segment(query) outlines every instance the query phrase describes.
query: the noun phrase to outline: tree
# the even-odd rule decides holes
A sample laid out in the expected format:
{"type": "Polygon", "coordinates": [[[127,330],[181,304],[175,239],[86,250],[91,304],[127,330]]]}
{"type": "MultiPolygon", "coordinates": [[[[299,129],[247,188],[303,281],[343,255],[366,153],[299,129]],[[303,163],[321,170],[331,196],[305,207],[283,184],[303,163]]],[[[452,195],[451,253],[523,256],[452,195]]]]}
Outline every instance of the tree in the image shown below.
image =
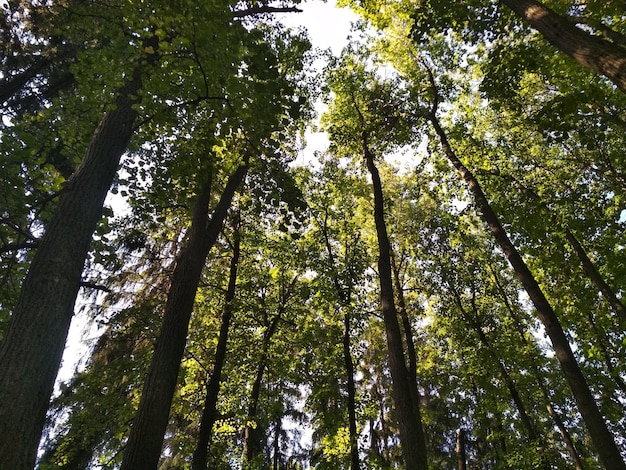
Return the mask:
{"type": "Polygon", "coordinates": [[[511,264],[533,303],[551,341],[557,357],[590,433],[601,460],[606,468],[624,468],[625,464],[604,419],[597,406],[572,350],[568,340],[552,307],[519,253],[510,240],[492,209],[478,182],[473,175],[456,156],[436,116],[438,105],[438,99],[433,76],[429,70],[429,75],[434,95],[434,101],[429,118],[442,144],[443,149],[452,164],[459,172],[468,184],[468,188],[472,192],[488,226],[511,264]]]}
{"type": "MultiPolygon", "coordinates": [[[[335,114],[329,124],[328,129],[337,146],[348,143],[348,148],[343,151],[348,153],[353,150],[358,149],[372,178],[374,199],[374,215],[379,249],[378,272],[380,287],[380,299],[388,347],[388,357],[393,383],[393,394],[402,444],[402,451],[405,463],[410,468],[427,468],[426,446],[419,408],[419,403],[415,403],[415,394],[411,389],[412,382],[406,365],[401,332],[398,322],[394,296],[391,262],[391,250],[385,220],[384,200],[381,179],[374,161],[374,154],[371,139],[379,144],[381,137],[379,133],[386,131],[390,133],[400,135],[404,129],[395,127],[399,116],[394,114],[395,110],[387,94],[391,88],[370,82],[364,85],[372,88],[358,89],[362,84],[349,74],[354,74],[362,80],[367,73],[348,58],[349,73],[343,77],[346,82],[342,83],[334,77],[335,93],[342,95],[333,103],[335,114]],[[353,122],[352,127],[340,130],[337,123],[340,113],[351,118],[353,122]]],[[[392,137],[387,137],[387,141],[382,137],[382,147],[387,142],[393,146],[392,137]]]]}

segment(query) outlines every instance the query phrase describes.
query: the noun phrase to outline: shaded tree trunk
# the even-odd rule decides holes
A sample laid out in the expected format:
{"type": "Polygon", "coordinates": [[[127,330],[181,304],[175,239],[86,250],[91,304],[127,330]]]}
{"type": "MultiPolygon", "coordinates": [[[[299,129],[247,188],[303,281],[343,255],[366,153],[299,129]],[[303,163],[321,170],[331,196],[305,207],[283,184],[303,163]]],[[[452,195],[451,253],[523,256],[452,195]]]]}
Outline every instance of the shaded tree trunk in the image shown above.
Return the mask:
{"type": "MultiPolygon", "coordinates": [[[[534,377],[538,384],[543,398],[546,404],[546,408],[550,417],[552,418],[562,437],[567,450],[574,464],[575,470],[583,470],[584,468],[579,454],[576,448],[569,432],[565,426],[560,415],[554,408],[550,400],[547,386],[544,377],[540,374],[540,369],[533,357],[530,357],[531,367],[534,377]]],[[[521,324],[517,315],[513,309],[503,286],[502,286],[495,270],[490,265],[490,269],[498,291],[504,302],[516,329],[521,342],[524,347],[528,347],[528,341],[525,336],[525,331],[521,324]]]]}
{"type": "Polygon", "coordinates": [[[574,355],[568,340],[556,314],[537,282],[501,224],[497,216],[491,207],[479,183],[472,173],[463,165],[454,152],[436,116],[438,97],[432,73],[428,69],[435,100],[429,118],[441,142],[442,148],[451,163],[466,182],[484,219],[496,241],[504,253],[532,302],[551,342],[557,358],[580,411],[601,461],[608,470],[625,470],[626,466],[612,434],[609,430],[574,355]]]}
{"type": "Polygon", "coordinates": [[[234,194],[246,175],[249,163],[245,162],[230,177],[209,222],[209,204],[211,188],[210,181],[206,184],[196,200],[189,236],[177,260],[167,301],[161,330],[158,337],[138,409],[132,425],[121,468],[125,470],[152,470],[156,468],[159,460],[170,409],[177,382],[178,374],[186,343],[188,327],[192,312],[197,289],[209,250],[216,241],[221,230],[234,194]]]}
{"type": "Polygon", "coordinates": [[[374,157],[369,148],[367,141],[367,136],[364,131],[362,146],[366,164],[372,178],[374,197],[374,214],[379,250],[378,270],[380,286],[380,296],[387,341],[389,364],[393,382],[392,393],[397,414],[402,448],[402,454],[407,468],[417,470],[428,469],[425,439],[418,403],[414,403],[414,394],[412,390],[412,382],[406,366],[402,339],[394,297],[391,263],[391,250],[384,218],[384,205],[381,179],[374,161],[374,157]]]}
{"type": "Polygon", "coordinates": [[[456,448],[457,464],[457,470],[467,470],[466,445],[466,440],[465,431],[462,427],[457,430],[456,448]]]}
{"type": "Polygon", "coordinates": [[[233,312],[233,302],[235,298],[237,272],[240,258],[240,238],[238,229],[236,226],[233,243],[233,253],[230,265],[229,281],[225,299],[218,341],[216,348],[213,371],[207,386],[204,408],[202,413],[198,439],[192,462],[192,470],[205,470],[207,466],[208,448],[213,426],[217,417],[217,403],[219,394],[222,372],[226,357],[229,330],[233,312]]]}
{"type": "Polygon", "coordinates": [[[258,426],[250,424],[257,421],[258,406],[264,373],[267,366],[267,361],[272,338],[276,331],[282,312],[279,312],[272,320],[264,333],[261,357],[258,364],[251,392],[250,401],[248,407],[246,420],[247,424],[244,433],[244,450],[243,448],[244,461],[249,462],[253,462],[260,454],[262,450],[262,446],[260,440],[261,431],[258,426]]]}
{"type": "MultiPolygon", "coordinates": [[[[133,133],[137,113],[134,108],[142,85],[142,67],[138,67],[131,78],[119,92],[113,109],[105,114],[98,126],[80,165],[64,187],[54,214],[48,225],[21,288],[21,292],[0,346],[0,452],[0,467],[15,470],[32,469],[35,463],[36,454],[56,376],[59,369],[87,254],[94,230],[102,215],[104,200],[116,173],[121,156],[126,149],[133,133]]],[[[150,64],[157,60],[154,52],[145,59],[150,64]]],[[[154,37],[150,44],[155,51],[159,41],[154,37]]]]}
{"type": "Polygon", "coordinates": [[[403,288],[400,279],[400,268],[397,264],[392,251],[391,256],[392,269],[398,304],[398,312],[401,318],[408,359],[408,370],[413,404],[417,409],[415,410],[416,414],[420,414],[420,408],[421,399],[418,388],[417,371],[417,360],[415,344],[413,337],[413,331],[406,307],[403,288]]]}
{"type": "Polygon", "coordinates": [[[273,470],[279,470],[279,465],[281,461],[280,440],[282,429],[281,421],[280,417],[277,417],[274,422],[274,430],[273,453],[273,470]]]}
{"type": "MultiPolygon", "coordinates": [[[[352,284],[345,288],[341,285],[337,271],[335,268],[336,264],[334,254],[330,240],[325,219],[322,228],[325,244],[331,267],[333,284],[338,297],[344,311],[343,325],[342,344],[344,360],[344,365],[346,372],[346,381],[348,412],[348,423],[350,443],[350,466],[351,470],[358,470],[360,466],[358,447],[358,438],[356,416],[356,389],[354,377],[354,365],[351,350],[351,322],[350,307],[352,295],[352,284]]],[[[350,263],[349,259],[345,262],[350,263]]]]}
{"type": "Polygon", "coordinates": [[[543,4],[535,0],[502,0],[512,11],[540,33],[550,43],[582,65],[601,75],[605,76],[624,92],[626,92],[626,50],[615,43],[589,33],[578,27],[566,17],[560,15],[543,4]]]}

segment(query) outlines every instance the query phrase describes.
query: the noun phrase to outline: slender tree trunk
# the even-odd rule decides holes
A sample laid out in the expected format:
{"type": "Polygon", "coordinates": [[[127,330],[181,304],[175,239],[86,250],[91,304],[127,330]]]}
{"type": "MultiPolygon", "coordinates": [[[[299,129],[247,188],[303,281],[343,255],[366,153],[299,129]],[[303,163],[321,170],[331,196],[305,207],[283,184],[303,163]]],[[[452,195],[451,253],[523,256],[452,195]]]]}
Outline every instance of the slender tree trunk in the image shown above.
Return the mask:
{"type": "MultiPolygon", "coordinates": [[[[348,422],[350,442],[350,466],[351,470],[359,470],[360,466],[358,444],[358,439],[356,415],[356,389],[354,377],[354,365],[351,350],[351,319],[350,310],[352,287],[343,288],[340,283],[338,274],[335,268],[336,264],[325,220],[322,229],[326,247],[332,271],[333,283],[344,313],[342,343],[344,360],[344,364],[346,372],[346,381],[348,412],[348,422]]],[[[345,260],[349,263],[352,260],[345,260]]]]}
{"type": "Polygon", "coordinates": [[[258,405],[260,397],[261,385],[262,387],[264,373],[267,366],[267,360],[272,338],[276,331],[282,312],[279,312],[272,320],[264,333],[261,357],[258,364],[252,389],[246,419],[247,423],[244,433],[244,446],[243,453],[245,462],[253,462],[263,449],[259,442],[260,430],[256,424],[250,424],[257,420],[258,405]]]}
{"type": "Polygon", "coordinates": [[[501,376],[505,383],[517,410],[529,441],[536,441],[538,437],[535,427],[529,417],[524,404],[520,396],[516,385],[507,368],[493,349],[488,339],[476,318],[477,313],[474,300],[472,300],[474,315],[470,314],[464,307],[460,295],[455,286],[450,285],[456,303],[464,319],[470,326],[478,336],[481,343],[484,346],[492,360],[496,363],[501,376]]]}
{"type": "Polygon", "coordinates": [[[273,454],[273,470],[279,470],[279,465],[281,460],[280,443],[280,436],[282,431],[281,420],[278,416],[274,423],[274,431],[273,454]]]}
{"type": "Polygon", "coordinates": [[[190,319],[198,286],[208,253],[218,237],[235,193],[247,173],[248,162],[238,167],[229,179],[209,222],[210,183],[206,185],[196,201],[189,237],[178,258],[168,296],[161,330],[159,334],[137,412],[135,416],[121,466],[122,470],[152,470],[157,468],[169,415],[170,408],[177,382],[180,365],[184,352],[190,319]]]}
{"type": "Polygon", "coordinates": [[[612,362],[612,358],[609,352],[606,344],[608,341],[605,333],[602,328],[597,325],[591,312],[587,311],[586,315],[589,322],[589,326],[591,331],[595,337],[595,342],[599,349],[607,370],[615,385],[620,389],[622,393],[626,394],[626,384],[620,375],[619,371],[616,370],[612,362]]]}
{"type": "Polygon", "coordinates": [[[392,393],[397,414],[402,448],[402,453],[407,468],[417,470],[426,470],[428,467],[424,432],[422,426],[419,404],[414,403],[414,397],[410,375],[406,365],[397,311],[395,305],[391,264],[391,251],[384,216],[384,207],[382,186],[380,176],[374,162],[374,157],[367,144],[367,135],[363,131],[363,148],[366,164],[372,178],[374,195],[374,216],[378,240],[379,252],[378,271],[379,275],[381,304],[386,333],[390,371],[393,382],[392,393]]]}
{"type": "MultiPolygon", "coordinates": [[[[486,222],[496,241],[504,253],[531,300],[551,342],[557,358],[568,383],[601,461],[608,470],[625,470],[626,466],[612,434],[609,430],[573,353],[568,340],[555,312],[526,264],[505,231],[473,174],[463,165],[452,149],[436,116],[437,97],[429,119],[441,141],[442,147],[449,160],[466,182],[486,222]]],[[[431,81],[435,95],[434,80],[431,74],[431,81]]]]}
{"type": "MultiPolygon", "coordinates": [[[[94,230],[101,217],[104,200],[116,174],[121,156],[128,146],[137,116],[134,106],[142,86],[142,67],[138,67],[129,81],[119,92],[113,109],[105,114],[98,126],[80,165],[64,187],[54,214],[48,225],[21,288],[20,294],[0,347],[0,452],[0,468],[13,470],[32,469],[35,463],[36,453],[50,399],[66,341],[85,261],[94,230]]],[[[146,61],[150,64],[156,59],[156,54],[151,54],[146,61]]]]}
{"type": "Polygon", "coordinates": [[[202,414],[198,439],[192,462],[192,470],[205,470],[207,466],[208,447],[214,423],[217,416],[217,403],[219,394],[222,372],[226,357],[229,330],[233,312],[233,302],[235,298],[237,272],[240,258],[240,239],[238,227],[236,226],[233,243],[233,253],[230,266],[229,280],[222,317],[218,342],[216,348],[213,371],[207,386],[204,408],[202,414]]]}
{"type": "MultiPolygon", "coordinates": [[[[559,431],[562,437],[567,450],[574,464],[575,470],[584,470],[580,456],[568,431],[564,424],[562,419],[558,412],[554,409],[549,397],[548,388],[536,362],[534,358],[530,357],[532,371],[536,381],[537,381],[549,415],[553,420],[559,431]]],[[[521,342],[524,347],[528,347],[528,341],[525,336],[525,332],[517,315],[513,309],[506,293],[499,279],[495,270],[490,266],[491,271],[498,291],[504,302],[516,329],[521,342]]]]}
{"type": "Polygon", "coordinates": [[[565,17],[560,15],[536,0],[502,0],[512,11],[540,33],[550,43],[581,64],[597,73],[606,77],[624,92],[626,92],[626,50],[615,43],[594,35],[579,28],[565,17]]]}
{"type": "Polygon", "coordinates": [[[350,315],[347,310],[344,316],[344,320],[342,342],[347,381],[346,385],[348,396],[348,420],[350,443],[350,470],[358,470],[360,466],[358,444],[358,438],[356,416],[356,389],[354,377],[354,366],[351,353],[350,319],[350,315]]]}
{"type": "Polygon", "coordinates": [[[457,461],[457,470],[467,470],[466,446],[466,442],[465,430],[462,428],[458,428],[457,431],[456,449],[457,461]]]}
{"type": "MultiPolygon", "coordinates": [[[[626,324],[626,308],[615,292],[608,284],[602,276],[576,236],[571,232],[567,226],[563,226],[564,233],[569,244],[572,248],[577,256],[585,273],[609,304],[614,312],[622,323],[626,324]]],[[[539,195],[530,188],[524,185],[512,176],[505,176],[506,179],[511,181],[530,199],[536,202],[545,210],[549,213],[554,224],[558,226],[561,225],[557,218],[547,205],[546,203],[542,201],[539,195]]],[[[504,176],[498,173],[499,176],[504,176]]]]}
{"type": "Polygon", "coordinates": [[[412,399],[416,414],[420,414],[420,408],[421,399],[418,388],[417,371],[417,358],[415,344],[413,337],[413,331],[407,311],[405,302],[404,293],[400,279],[400,267],[396,265],[396,262],[392,251],[391,256],[392,269],[398,304],[398,309],[402,323],[402,329],[404,333],[408,362],[407,366],[409,375],[412,399]]]}

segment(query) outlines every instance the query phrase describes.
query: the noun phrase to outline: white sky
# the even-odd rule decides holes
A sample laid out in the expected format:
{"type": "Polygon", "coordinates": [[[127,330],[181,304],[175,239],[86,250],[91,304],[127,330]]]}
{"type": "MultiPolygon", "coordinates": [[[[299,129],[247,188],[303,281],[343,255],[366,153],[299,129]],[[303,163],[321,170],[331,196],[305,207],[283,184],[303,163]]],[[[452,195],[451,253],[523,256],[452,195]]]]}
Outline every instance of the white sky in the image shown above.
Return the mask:
{"type": "Polygon", "coordinates": [[[282,19],[284,24],[291,27],[304,26],[308,31],[314,47],[323,49],[330,48],[335,55],[339,54],[346,43],[350,32],[351,22],[356,20],[357,16],[350,10],[346,8],[337,8],[334,0],[329,0],[327,3],[320,0],[311,0],[298,6],[304,12],[298,13],[281,14],[282,19]]]}

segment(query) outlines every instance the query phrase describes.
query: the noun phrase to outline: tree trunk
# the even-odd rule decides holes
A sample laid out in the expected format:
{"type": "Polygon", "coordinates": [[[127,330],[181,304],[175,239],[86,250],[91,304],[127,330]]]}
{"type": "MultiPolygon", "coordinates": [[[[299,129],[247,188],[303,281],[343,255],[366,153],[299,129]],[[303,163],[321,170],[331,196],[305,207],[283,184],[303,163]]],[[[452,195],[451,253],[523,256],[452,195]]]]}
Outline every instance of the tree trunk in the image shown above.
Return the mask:
{"type": "Polygon", "coordinates": [[[386,334],[390,370],[393,383],[392,392],[398,420],[403,457],[407,468],[414,470],[424,470],[428,469],[425,440],[419,408],[419,404],[414,403],[414,395],[411,390],[412,384],[406,365],[401,333],[398,321],[398,315],[395,305],[391,264],[391,251],[384,216],[384,207],[382,185],[380,176],[374,162],[374,157],[367,144],[367,135],[363,132],[363,148],[366,165],[372,177],[374,197],[374,214],[379,250],[378,270],[379,276],[381,305],[386,334]]]}
{"type": "Polygon", "coordinates": [[[280,417],[276,417],[274,424],[274,431],[273,454],[273,470],[279,470],[279,465],[281,461],[280,444],[280,437],[282,430],[281,421],[280,417]]]}
{"type": "MultiPolygon", "coordinates": [[[[344,360],[344,364],[346,372],[346,381],[348,409],[348,421],[350,444],[350,470],[359,470],[360,466],[358,446],[358,438],[356,416],[356,389],[354,377],[354,365],[351,350],[351,341],[350,326],[351,322],[350,309],[352,293],[352,285],[344,289],[340,282],[338,274],[335,268],[336,263],[325,220],[322,229],[326,247],[332,271],[332,278],[336,293],[344,312],[342,343],[344,360]]],[[[347,263],[351,262],[348,258],[347,263]]]]}
{"type": "MultiPolygon", "coordinates": [[[[129,81],[119,92],[114,109],[106,113],[96,129],[89,146],[80,165],[64,187],[54,214],[47,227],[21,289],[20,295],[0,346],[0,461],[0,468],[16,470],[33,468],[38,444],[45,421],[46,413],[66,341],[85,261],[93,233],[101,217],[104,200],[116,173],[121,156],[128,146],[137,116],[134,106],[142,84],[142,67],[138,67],[129,81]]],[[[148,58],[148,64],[156,59],[152,53],[148,58]]]]}
{"type": "MultiPolygon", "coordinates": [[[[535,360],[531,356],[530,361],[534,377],[538,384],[549,415],[552,418],[562,437],[567,450],[574,464],[575,470],[583,470],[581,459],[572,439],[559,414],[554,408],[549,398],[548,388],[537,364],[535,360]]],[[[517,316],[510,303],[507,295],[494,269],[490,266],[491,271],[498,291],[504,302],[516,329],[521,342],[524,347],[528,347],[528,341],[525,336],[525,332],[517,316]]]]}
{"type": "Polygon", "coordinates": [[[465,430],[462,428],[458,428],[457,431],[456,449],[457,461],[457,470],[466,470],[467,466],[466,461],[467,463],[466,452],[466,443],[465,430]]]}
{"type": "Polygon", "coordinates": [[[579,28],[575,24],[539,2],[534,0],[502,0],[512,11],[540,33],[550,43],[581,64],[597,73],[606,77],[625,93],[626,91],[626,50],[615,43],[589,33],[579,28]]]}
{"type": "Polygon", "coordinates": [[[237,272],[240,258],[240,238],[237,226],[234,233],[233,252],[230,267],[229,280],[222,317],[218,342],[216,348],[213,371],[207,386],[204,408],[202,414],[198,439],[192,462],[192,470],[205,470],[207,466],[208,447],[214,423],[217,416],[217,404],[220,387],[221,376],[226,357],[229,330],[233,312],[233,302],[235,298],[237,272]]]}
{"type": "Polygon", "coordinates": [[[244,433],[244,446],[243,453],[245,462],[253,462],[262,450],[259,437],[260,431],[257,426],[249,423],[256,421],[260,396],[261,387],[269,353],[269,348],[271,344],[271,340],[276,331],[282,312],[282,311],[274,317],[264,333],[261,358],[260,358],[252,389],[246,419],[247,424],[244,433]]]}
{"type": "Polygon", "coordinates": [[[407,311],[406,306],[403,289],[400,280],[400,268],[396,264],[392,251],[391,256],[391,261],[395,287],[398,301],[398,312],[401,318],[408,359],[408,364],[407,364],[410,382],[410,389],[416,414],[420,414],[420,408],[421,399],[418,388],[417,371],[417,358],[414,340],[413,339],[413,331],[407,311]]]}
{"type": "MultiPolygon", "coordinates": [[[[344,360],[347,380],[346,386],[348,395],[348,418],[350,445],[350,470],[359,470],[360,467],[356,415],[356,389],[354,377],[354,366],[351,353],[350,319],[350,315],[347,311],[344,315],[344,319],[342,340],[344,360]]],[[[346,309],[350,307],[346,306],[346,309]]]]}
{"type": "MultiPolygon", "coordinates": [[[[473,174],[463,165],[452,149],[436,116],[437,97],[429,118],[441,142],[443,150],[452,164],[466,182],[471,193],[497,243],[504,253],[531,300],[551,342],[557,358],[568,383],[601,461],[608,470],[625,470],[626,466],[613,437],[607,426],[584,377],[557,316],[531,272],[505,231],[473,174]]],[[[436,95],[434,80],[431,74],[431,82],[436,95]]]]}
{"type": "Polygon", "coordinates": [[[248,162],[238,166],[236,171],[230,176],[219,201],[208,222],[210,191],[210,182],[205,185],[196,202],[189,237],[178,257],[165,309],[162,327],[158,337],[138,409],[134,419],[121,466],[122,470],[152,470],[157,468],[169,415],[170,408],[177,382],[180,365],[185,349],[189,323],[192,312],[197,289],[209,250],[217,239],[234,195],[247,173],[248,162]]]}

